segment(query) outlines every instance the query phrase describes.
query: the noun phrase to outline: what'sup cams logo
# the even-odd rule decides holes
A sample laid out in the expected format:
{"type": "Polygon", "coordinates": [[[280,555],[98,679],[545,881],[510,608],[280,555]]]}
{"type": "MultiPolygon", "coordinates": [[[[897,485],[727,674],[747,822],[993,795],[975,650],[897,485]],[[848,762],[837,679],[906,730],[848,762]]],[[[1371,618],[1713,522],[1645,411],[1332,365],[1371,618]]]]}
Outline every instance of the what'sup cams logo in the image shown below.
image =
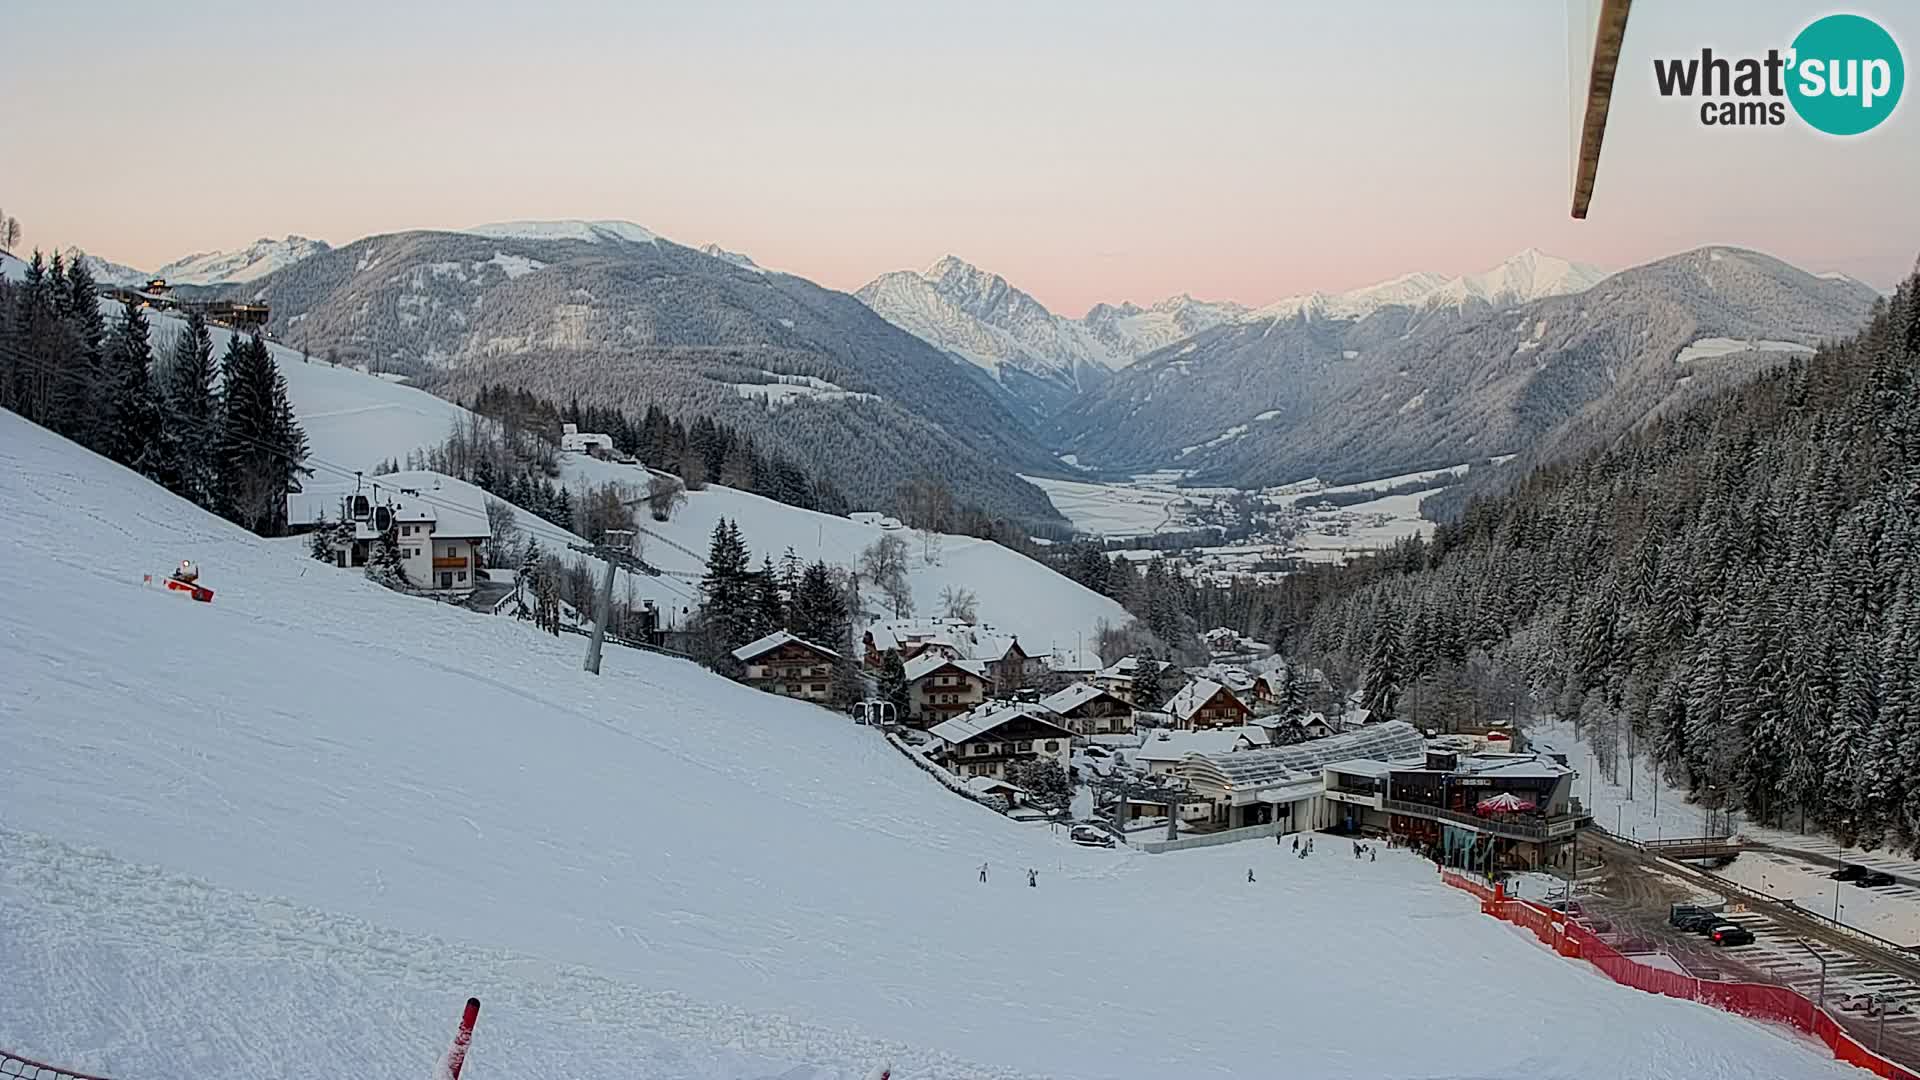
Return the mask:
{"type": "Polygon", "coordinates": [[[1801,30],[1787,50],[1769,49],[1764,57],[1727,58],[1704,47],[1698,57],[1653,60],[1657,90],[1662,97],[1700,98],[1699,121],[1705,126],[1777,126],[1786,123],[1787,107],[1813,128],[1830,135],[1845,136],[1866,133],[1884,122],[1897,106],[1904,85],[1904,67],[1899,47],[1891,35],[1873,20],[1847,13],[1823,17],[1801,30]]]}

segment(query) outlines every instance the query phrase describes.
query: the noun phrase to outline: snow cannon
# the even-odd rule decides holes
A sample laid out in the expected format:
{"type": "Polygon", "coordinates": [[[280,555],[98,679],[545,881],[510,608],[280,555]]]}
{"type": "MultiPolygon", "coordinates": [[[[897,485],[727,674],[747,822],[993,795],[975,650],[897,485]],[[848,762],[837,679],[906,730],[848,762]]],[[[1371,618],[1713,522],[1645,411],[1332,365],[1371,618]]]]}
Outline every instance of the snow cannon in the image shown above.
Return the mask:
{"type": "MultiPolygon", "coordinates": [[[[213,590],[198,583],[199,573],[197,566],[191,560],[183,560],[177,569],[163,578],[162,582],[168,591],[189,596],[194,600],[202,602],[212,602],[214,594],[213,590]]],[[[154,581],[154,574],[144,575],[144,582],[150,586],[154,581]]]]}

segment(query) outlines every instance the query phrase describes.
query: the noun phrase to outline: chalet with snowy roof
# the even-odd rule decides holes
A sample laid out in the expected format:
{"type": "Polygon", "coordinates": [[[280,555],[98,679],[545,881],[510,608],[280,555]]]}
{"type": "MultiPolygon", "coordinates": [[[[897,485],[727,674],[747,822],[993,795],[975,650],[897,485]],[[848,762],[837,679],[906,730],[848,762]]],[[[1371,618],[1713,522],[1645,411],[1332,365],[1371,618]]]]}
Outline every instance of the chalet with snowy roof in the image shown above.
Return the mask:
{"type": "Polygon", "coordinates": [[[1044,659],[1032,657],[1021,647],[1016,635],[999,631],[990,626],[951,618],[907,619],[876,622],[863,633],[863,662],[869,670],[880,670],[889,651],[897,651],[905,662],[927,653],[950,659],[981,662],[990,685],[999,693],[1008,693],[1028,685],[1045,670],[1044,659]]]}
{"type": "Polygon", "coordinates": [[[953,659],[935,652],[923,652],[905,663],[905,672],[910,694],[909,721],[915,726],[930,727],[972,710],[986,700],[989,682],[985,666],[976,661],[953,659]]]}
{"type": "Polygon", "coordinates": [[[1000,693],[1006,693],[1029,685],[1044,669],[1044,661],[1029,656],[1021,647],[1016,636],[986,633],[976,635],[973,658],[984,663],[988,676],[1000,693]]]}
{"type": "Polygon", "coordinates": [[[491,532],[483,502],[476,503],[465,486],[455,483],[442,486],[440,473],[414,472],[388,474],[365,490],[340,497],[337,517],[325,512],[325,496],[303,497],[304,493],[289,496],[289,524],[310,529],[328,521],[352,524],[350,537],[342,530],[332,544],[334,563],[341,568],[365,566],[384,533],[392,529],[400,555],[400,563],[409,584],[418,591],[459,595],[471,593],[482,579],[491,532]]]}
{"type": "Polygon", "coordinates": [[[1094,685],[1131,704],[1137,704],[1133,691],[1134,680],[1141,664],[1150,662],[1158,665],[1163,681],[1162,689],[1165,690],[1165,674],[1173,665],[1165,661],[1149,661],[1141,657],[1128,656],[1097,672],[1091,680],[1094,685]]]}
{"type": "Polygon", "coordinates": [[[932,727],[929,732],[938,745],[937,753],[954,775],[970,778],[982,776],[1005,780],[1007,763],[1024,758],[1044,758],[1056,761],[1063,770],[1069,767],[1073,734],[1046,710],[1036,705],[994,701],[932,727]]]}
{"type": "Polygon", "coordinates": [[[1084,736],[1130,734],[1134,729],[1132,706],[1106,691],[1084,681],[1073,684],[1053,694],[1040,699],[1040,705],[1063,719],[1075,734],[1084,736]]]}
{"type": "Polygon", "coordinates": [[[745,666],[744,679],[748,684],[767,692],[802,700],[825,702],[830,696],[833,667],[840,659],[838,653],[780,630],[733,651],[733,657],[745,666]]]}
{"type": "Polygon", "coordinates": [[[1167,703],[1166,710],[1172,717],[1174,727],[1185,730],[1237,727],[1247,724],[1252,718],[1251,710],[1229,689],[1209,679],[1198,679],[1185,686],[1167,703]]]}
{"type": "Polygon", "coordinates": [[[1243,668],[1225,664],[1214,664],[1186,670],[1192,678],[1210,680],[1229,689],[1244,702],[1253,695],[1256,684],[1256,676],[1243,668]]]}

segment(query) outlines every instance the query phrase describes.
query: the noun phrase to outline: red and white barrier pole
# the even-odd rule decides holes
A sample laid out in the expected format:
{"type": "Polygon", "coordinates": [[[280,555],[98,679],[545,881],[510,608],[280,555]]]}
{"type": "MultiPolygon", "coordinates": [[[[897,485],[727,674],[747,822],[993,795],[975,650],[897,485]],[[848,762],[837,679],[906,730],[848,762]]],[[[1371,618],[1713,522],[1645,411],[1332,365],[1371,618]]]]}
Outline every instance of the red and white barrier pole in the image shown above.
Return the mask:
{"type": "Polygon", "coordinates": [[[469,1048],[480,1005],[478,998],[469,998],[466,1003],[461,1021],[446,1059],[446,1075],[449,1080],[458,1080],[466,1056],[469,1048]]]}

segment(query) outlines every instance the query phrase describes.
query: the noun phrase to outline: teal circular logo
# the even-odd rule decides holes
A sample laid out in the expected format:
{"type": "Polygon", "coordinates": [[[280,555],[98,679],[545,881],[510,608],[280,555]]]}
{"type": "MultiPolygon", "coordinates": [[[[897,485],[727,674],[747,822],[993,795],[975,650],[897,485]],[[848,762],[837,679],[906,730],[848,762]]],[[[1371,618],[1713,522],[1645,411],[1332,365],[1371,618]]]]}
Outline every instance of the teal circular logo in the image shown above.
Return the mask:
{"type": "Polygon", "coordinates": [[[1793,68],[1787,88],[1789,100],[1800,117],[1817,130],[1833,135],[1856,135],[1871,130],[1885,120],[1896,108],[1904,83],[1904,67],[1898,45],[1887,31],[1871,19],[1849,13],[1823,17],[1803,29],[1793,42],[1793,68]]]}

